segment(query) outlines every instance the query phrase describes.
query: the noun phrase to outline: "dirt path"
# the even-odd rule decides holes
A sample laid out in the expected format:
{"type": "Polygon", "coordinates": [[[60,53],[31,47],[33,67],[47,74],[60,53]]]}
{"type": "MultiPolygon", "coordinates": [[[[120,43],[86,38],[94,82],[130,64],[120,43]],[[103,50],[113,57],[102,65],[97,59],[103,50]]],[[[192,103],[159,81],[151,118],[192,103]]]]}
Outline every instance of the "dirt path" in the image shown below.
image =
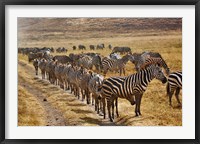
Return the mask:
{"type": "MultiPolygon", "coordinates": [[[[31,84],[24,80],[20,74],[18,75],[18,84],[26,88],[27,91],[35,96],[44,109],[45,109],[47,117],[47,126],[62,126],[68,124],[65,121],[64,117],[63,116],[60,111],[59,111],[53,107],[52,106],[46,99],[46,98],[40,90],[34,87],[35,86],[31,84]]],[[[24,66],[27,64],[21,63],[23,62],[19,62],[19,67],[24,66]]],[[[27,72],[27,70],[29,71],[30,69],[26,69],[27,72]]]]}
{"type": "Polygon", "coordinates": [[[24,87],[27,91],[35,96],[45,111],[47,116],[46,118],[47,124],[47,126],[59,126],[80,125],[90,125],[109,126],[113,126],[117,124],[113,123],[112,123],[107,120],[109,119],[103,119],[103,117],[98,115],[94,110],[94,107],[91,105],[87,105],[83,102],[79,100],[73,95],[68,92],[70,91],[64,91],[57,87],[58,86],[51,85],[48,81],[40,79],[42,78],[40,77],[35,77],[35,71],[32,66],[24,61],[20,60],[19,60],[18,64],[18,68],[22,73],[22,71],[25,73],[26,77],[24,77],[24,74],[19,72],[18,77],[18,85],[20,85],[24,87]],[[51,92],[55,96],[57,91],[60,91],[61,96],[58,96],[51,100],[51,97],[47,95],[52,95],[51,92]],[[56,104],[61,105],[59,101],[63,104],[64,102],[65,106],[63,108],[57,107],[56,104]],[[67,97],[67,98],[63,95],[62,95],[64,92],[67,97]],[[62,109],[67,108],[66,112],[62,109]],[[70,113],[76,113],[71,115],[70,113]],[[40,89],[40,87],[42,88],[44,89],[40,89]],[[58,101],[57,103],[54,101],[58,101]],[[44,91],[45,88],[45,93],[44,91]]]}

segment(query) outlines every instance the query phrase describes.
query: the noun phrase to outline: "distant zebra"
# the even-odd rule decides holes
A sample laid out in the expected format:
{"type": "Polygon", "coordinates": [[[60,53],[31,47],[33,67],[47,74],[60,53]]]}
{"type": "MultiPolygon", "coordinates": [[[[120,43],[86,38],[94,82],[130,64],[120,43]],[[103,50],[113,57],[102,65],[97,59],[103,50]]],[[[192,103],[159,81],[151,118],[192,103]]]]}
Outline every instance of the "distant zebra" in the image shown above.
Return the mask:
{"type": "Polygon", "coordinates": [[[90,50],[95,50],[95,46],[93,45],[88,46],[90,47],[90,50]]]}
{"type": "MultiPolygon", "coordinates": [[[[142,70],[135,74],[130,75],[126,77],[111,77],[105,80],[104,81],[102,86],[101,91],[103,102],[103,107],[104,119],[105,117],[105,99],[107,102],[107,107],[110,120],[112,122],[114,118],[114,100],[117,100],[118,97],[121,98],[127,99],[132,105],[136,104],[135,111],[136,116],[141,115],[140,109],[141,101],[143,94],[147,88],[147,87],[151,80],[155,78],[166,84],[167,80],[163,73],[161,68],[157,65],[151,65],[146,68],[147,69],[142,70]],[[110,109],[112,105],[112,118],[111,115],[110,109]]],[[[116,104],[116,110],[118,109],[116,104]]]]}
{"type": "Polygon", "coordinates": [[[38,75],[38,70],[39,60],[38,59],[34,59],[33,64],[33,65],[35,69],[36,75],[38,75]]]}
{"type": "Polygon", "coordinates": [[[76,46],[71,47],[74,49],[72,50],[76,50],[76,46]]]}
{"type": "Polygon", "coordinates": [[[105,45],[103,44],[98,44],[96,47],[96,49],[101,49],[105,48],[105,45]]]}
{"type": "Polygon", "coordinates": [[[107,75],[105,74],[109,71],[107,70],[113,71],[119,72],[117,71],[119,71],[121,77],[122,71],[125,76],[125,66],[126,64],[129,60],[132,61],[133,57],[132,55],[128,54],[124,56],[120,59],[115,59],[117,60],[106,58],[108,57],[103,58],[102,63],[104,75],[107,75]]]}
{"type": "Polygon", "coordinates": [[[167,92],[168,97],[169,95],[169,104],[172,105],[171,103],[171,99],[175,91],[175,93],[176,99],[179,105],[181,105],[181,103],[179,99],[180,88],[181,90],[182,88],[182,71],[176,71],[178,72],[174,72],[169,75],[168,79],[167,88],[166,86],[167,92]]]}
{"type": "Polygon", "coordinates": [[[89,56],[85,55],[83,57],[78,60],[78,66],[82,66],[87,69],[90,69],[91,70],[93,65],[92,60],[93,59],[89,56]]]}
{"type": "Polygon", "coordinates": [[[102,63],[102,57],[100,55],[96,54],[96,55],[92,57],[92,67],[93,65],[96,69],[96,71],[101,72],[103,68],[102,63]]]}
{"type": "Polygon", "coordinates": [[[86,47],[83,45],[78,45],[79,50],[86,50],[86,47]]]}

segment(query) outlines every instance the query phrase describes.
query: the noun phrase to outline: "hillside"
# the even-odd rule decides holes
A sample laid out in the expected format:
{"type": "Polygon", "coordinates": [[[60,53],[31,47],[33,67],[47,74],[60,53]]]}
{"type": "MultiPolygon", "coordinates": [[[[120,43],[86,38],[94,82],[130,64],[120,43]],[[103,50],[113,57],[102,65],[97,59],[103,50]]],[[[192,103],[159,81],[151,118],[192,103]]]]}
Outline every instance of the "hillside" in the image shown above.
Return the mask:
{"type": "Polygon", "coordinates": [[[117,37],[121,35],[130,36],[134,36],[153,35],[161,35],[165,34],[170,31],[182,31],[182,19],[170,18],[163,19],[159,18],[102,18],[18,18],[18,42],[33,40],[39,41],[40,40],[71,39],[94,38],[117,37]]]}

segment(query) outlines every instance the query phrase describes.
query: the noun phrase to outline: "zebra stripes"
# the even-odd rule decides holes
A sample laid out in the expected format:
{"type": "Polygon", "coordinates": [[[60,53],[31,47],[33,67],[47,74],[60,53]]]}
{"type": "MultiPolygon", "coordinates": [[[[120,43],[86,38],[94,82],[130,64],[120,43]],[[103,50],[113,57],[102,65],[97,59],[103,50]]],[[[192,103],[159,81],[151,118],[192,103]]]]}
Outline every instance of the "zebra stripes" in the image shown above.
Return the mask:
{"type": "Polygon", "coordinates": [[[178,72],[174,72],[169,75],[168,79],[167,88],[166,86],[167,92],[168,97],[169,95],[169,104],[172,105],[171,99],[175,91],[175,96],[177,101],[180,106],[181,104],[181,103],[179,99],[180,88],[181,90],[182,88],[182,71],[176,71],[178,72]]]}
{"type": "MultiPolygon", "coordinates": [[[[161,68],[159,66],[155,65],[151,65],[147,67],[148,68],[142,70],[135,74],[130,75],[126,77],[111,77],[105,80],[104,81],[101,90],[101,92],[103,100],[103,107],[104,119],[105,117],[105,98],[107,102],[107,107],[110,120],[112,122],[114,118],[114,100],[118,101],[117,100],[117,98],[123,98],[128,100],[132,105],[136,104],[135,111],[136,116],[141,115],[140,108],[141,100],[142,96],[146,89],[150,81],[154,79],[155,78],[165,83],[167,80],[163,73],[161,68]],[[112,105],[112,118],[111,115],[110,109],[112,105]]],[[[116,105],[116,114],[118,110],[116,105]]]]}
{"type": "Polygon", "coordinates": [[[118,66],[117,65],[116,60],[107,58],[108,57],[104,57],[102,61],[103,71],[104,75],[107,75],[105,74],[109,71],[108,70],[112,71],[116,71],[118,66]]]}
{"type": "Polygon", "coordinates": [[[105,74],[109,71],[108,70],[117,72],[119,71],[121,77],[122,71],[125,76],[125,67],[126,63],[130,60],[132,61],[133,60],[133,56],[129,54],[128,54],[124,56],[120,59],[110,59],[106,57],[103,58],[102,63],[104,75],[107,75],[105,74]]]}
{"type": "Polygon", "coordinates": [[[170,71],[167,65],[163,59],[161,58],[150,57],[146,59],[145,62],[140,65],[139,64],[139,69],[143,69],[149,65],[152,64],[157,64],[163,67],[168,75],[169,75],[170,71]]]}
{"type": "Polygon", "coordinates": [[[88,69],[92,69],[93,64],[92,63],[92,58],[89,56],[86,55],[84,56],[78,60],[78,66],[83,66],[83,67],[88,69]]]}
{"type": "Polygon", "coordinates": [[[134,53],[132,54],[134,58],[135,59],[131,62],[135,64],[135,68],[137,72],[138,71],[143,68],[140,67],[142,67],[149,64],[153,63],[157,63],[164,67],[167,74],[168,76],[170,72],[170,70],[166,63],[162,57],[159,53],[149,52],[142,52],[144,53],[139,54],[141,53],[134,53]]]}

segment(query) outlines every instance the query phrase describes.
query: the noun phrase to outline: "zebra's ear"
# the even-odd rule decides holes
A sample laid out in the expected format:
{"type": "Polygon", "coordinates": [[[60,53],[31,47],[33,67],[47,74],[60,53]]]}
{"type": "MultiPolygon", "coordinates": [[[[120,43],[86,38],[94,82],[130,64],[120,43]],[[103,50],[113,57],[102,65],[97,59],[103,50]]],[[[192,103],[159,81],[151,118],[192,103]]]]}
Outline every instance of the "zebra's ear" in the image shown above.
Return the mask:
{"type": "Polygon", "coordinates": [[[90,70],[88,71],[91,76],[92,74],[94,73],[90,70]]]}

